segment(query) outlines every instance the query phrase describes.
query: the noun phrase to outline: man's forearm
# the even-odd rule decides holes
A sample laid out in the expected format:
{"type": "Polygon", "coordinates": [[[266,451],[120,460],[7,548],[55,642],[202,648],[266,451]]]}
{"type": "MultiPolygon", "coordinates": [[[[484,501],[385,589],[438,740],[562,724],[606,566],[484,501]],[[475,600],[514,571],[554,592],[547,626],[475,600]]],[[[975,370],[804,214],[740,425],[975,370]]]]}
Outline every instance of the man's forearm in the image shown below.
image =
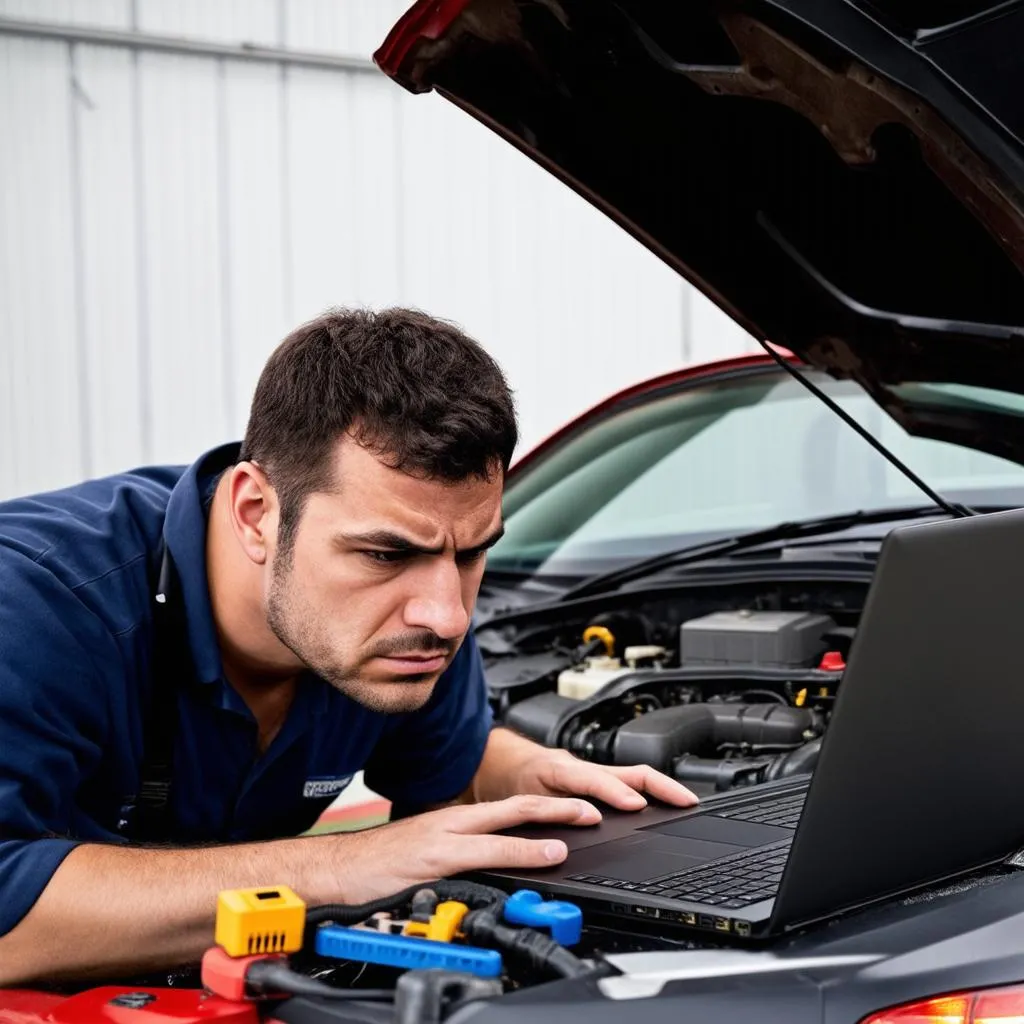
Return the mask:
{"type": "Polygon", "coordinates": [[[330,902],[359,904],[442,878],[488,868],[546,867],[565,853],[564,844],[492,834],[524,823],[573,824],[581,822],[581,801],[521,797],[502,801],[487,792],[489,772],[514,771],[518,754],[544,750],[509,733],[489,743],[483,792],[476,806],[454,806],[352,834],[291,838],[259,843],[177,850],[86,845],[70,851],[26,917],[0,939],[0,987],[47,981],[122,977],[194,963],[213,942],[217,894],[224,889],[288,885],[312,907],[330,902]]]}
{"type": "Polygon", "coordinates": [[[217,893],[224,889],[288,883],[310,905],[345,899],[344,880],[345,844],[358,843],[360,837],[329,835],[232,846],[174,850],[88,845],[77,847],[65,859],[30,912],[11,932],[0,938],[0,987],[42,979],[108,977],[160,970],[196,961],[212,943],[217,893]]]}

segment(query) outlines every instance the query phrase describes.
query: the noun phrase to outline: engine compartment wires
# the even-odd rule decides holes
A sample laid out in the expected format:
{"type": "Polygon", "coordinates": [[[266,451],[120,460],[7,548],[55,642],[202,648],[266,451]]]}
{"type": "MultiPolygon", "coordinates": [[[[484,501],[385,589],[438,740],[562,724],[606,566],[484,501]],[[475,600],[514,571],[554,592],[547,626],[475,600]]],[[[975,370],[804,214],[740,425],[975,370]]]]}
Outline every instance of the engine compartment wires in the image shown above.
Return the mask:
{"type": "Polygon", "coordinates": [[[545,899],[540,893],[523,889],[509,895],[498,889],[468,881],[441,879],[362,904],[330,904],[310,909],[288,886],[224,891],[218,897],[214,944],[202,958],[202,982],[209,993],[239,1003],[293,998],[394,1004],[396,1024],[434,1024],[469,1001],[494,998],[526,978],[537,981],[579,977],[608,970],[578,958],[569,948],[581,941],[583,912],[571,902],[545,899]],[[359,963],[400,970],[392,988],[360,988],[336,985],[296,968],[308,966],[293,954],[321,965],[359,963]]]}

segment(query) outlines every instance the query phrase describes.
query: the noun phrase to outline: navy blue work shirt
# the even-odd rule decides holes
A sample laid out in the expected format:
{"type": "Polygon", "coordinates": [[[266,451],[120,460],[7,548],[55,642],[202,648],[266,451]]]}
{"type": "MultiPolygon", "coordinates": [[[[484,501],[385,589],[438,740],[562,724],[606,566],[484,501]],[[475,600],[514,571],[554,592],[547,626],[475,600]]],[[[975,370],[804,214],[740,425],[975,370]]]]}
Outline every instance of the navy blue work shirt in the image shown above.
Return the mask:
{"type": "Polygon", "coordinates": [[[238,459],[239,444],[210,451],[190,467],[147,467],[40,495],[0,503],[0,936],[13,928],[30,909],[66,855],[80,843],[124,843],[122,811],[136,796],[143,755],[143,726],[152,695],[154,558],[163,538],[178,570],[185,608],[187,637],[196,677],[177,686],[180,714],[175,743],[171,810],[175,842],[233,842],[295,835],[308,829],[359,769],[365,769],[368,785],[398,804],[420,806],[452,799],[468,786],[480,763],[491,723],[479,651],[471,633],[422,710],[390,715],[367,710],[310,673],[302,676],[289,716],[265,753],[259,756],[257,721],[223,674],[208,590],[205,565],[206,505],[219,474],[238,459]]]}

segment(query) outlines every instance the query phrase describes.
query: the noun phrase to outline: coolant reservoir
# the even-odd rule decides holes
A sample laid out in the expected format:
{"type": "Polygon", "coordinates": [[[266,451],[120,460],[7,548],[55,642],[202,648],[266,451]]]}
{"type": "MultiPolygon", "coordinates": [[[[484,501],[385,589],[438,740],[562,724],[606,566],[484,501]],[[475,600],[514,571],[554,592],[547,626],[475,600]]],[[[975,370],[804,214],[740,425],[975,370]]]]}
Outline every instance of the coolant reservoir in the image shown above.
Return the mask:
{"type": "Polygon", "coordinates": [[[624,667],[620,658],[608,656],[596,656],[587,658],[583,663],[561,672],[558,678],[558,694],[563,697],[580,700],[586,699],[618,678],[631,674],[639,667],[657,667],[666,654],[665,647],[651,645],[628,646],[623,653],[624,667]]]}
{"type": "Polygon", "coordinates": [[[586,699],[619,677],[632,674],[635,669],[623,666],[620,658],[605,656],[589,657],[581,664],[562,671],[558,678],[558,694],[563,697],[580,700],[586,699]]]}

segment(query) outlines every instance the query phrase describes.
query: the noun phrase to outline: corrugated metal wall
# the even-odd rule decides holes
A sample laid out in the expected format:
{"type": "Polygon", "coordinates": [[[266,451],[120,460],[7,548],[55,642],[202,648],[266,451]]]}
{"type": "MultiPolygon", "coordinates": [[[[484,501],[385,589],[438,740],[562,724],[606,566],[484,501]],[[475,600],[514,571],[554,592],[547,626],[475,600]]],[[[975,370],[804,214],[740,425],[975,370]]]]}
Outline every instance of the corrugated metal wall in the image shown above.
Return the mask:
{"type": "Polygon", "coordinates": [[[435,96],[409,96],[367,64],[369,56],[406,5],[399,0],[0,0],[0,162],[0,497],[55,486],[151,460],[189,461],[205,448],[241,434],[254,381],[267,354],[290,327],[334,304],[411,304],[461,323],[499,358],[518,394],[525,447],[609,391],[680,364],[750,348],[750,339],[650,254],[541,169],[435,96]],[[296,56],[255,60],[230,52],[247,44],[286,50],[296,56]],[[352,58],[348,63],[301,57],[310,53],[352,58]],[[13,18],[40,26],[12,32],[13,18]],[[168,38],[180,52],[159,52],[168,38]]]}

